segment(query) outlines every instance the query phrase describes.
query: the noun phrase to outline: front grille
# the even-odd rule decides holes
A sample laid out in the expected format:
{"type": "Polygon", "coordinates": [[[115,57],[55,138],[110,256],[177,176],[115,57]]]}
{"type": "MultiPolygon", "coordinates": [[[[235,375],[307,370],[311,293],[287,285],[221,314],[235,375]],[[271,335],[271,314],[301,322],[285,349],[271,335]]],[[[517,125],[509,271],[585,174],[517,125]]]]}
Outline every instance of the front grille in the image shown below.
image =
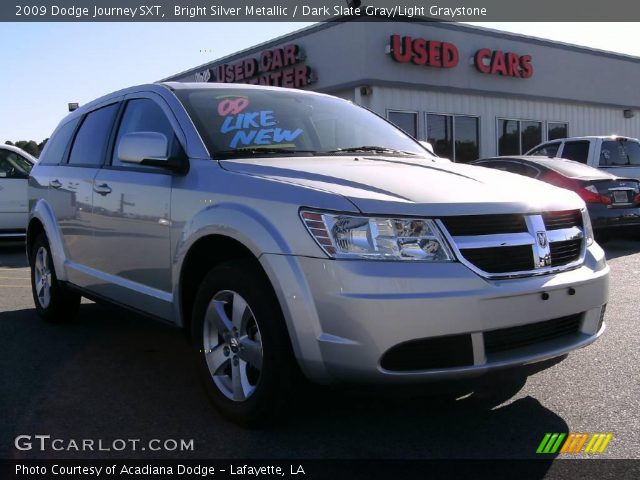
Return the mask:
{"type": "Polygon", "coordinates": [[[523,215],[517,214],[499,214],[497,215],[469,215],[443,218],[442,222],[452,236],[463,236],[482,235],[506,233],[519,233],[527,231],[526,223],[523,215]]]}
{"type": "Polygon", "coordinates": [[[504,273],[511,272],[528,271],[534,268],[533,254],[531,245],[523,245],[521,246],[513,246],[482,248],[465,249],[461,250],[462,255],[470,262],[483,271],[489,273],[504,273]]]}
{"type": "Polygon", "coordinates": [[[428,338],[409,341],[395,346],[386,351],[380,362],[382,368],[389,371],[412,371],[447,368],[468,366],[473,365],[473,353],[471,337],[469,334],[428,338]]]}
{"type": "Polygon", "coordinates": [[[575,239],[577,240],[559,241],[550,243],[551,261],[551,267],[560,266],[569,264],[579,259],[581,254],[582,244],[582,239],[575,239]]]}
{"type": "Polygon", "coordinates": [[[547,230],[553,230],[564,229],[574,227],[582,227],[582,213],[578,210],[570,210],[566,211],[546,212],[541,215],[542,216],[547,230]]]}
{"type": "Polygon", "coordinates": [[[490,354],[515,349],[571,335],[577,333],[579,330],[583,314],[576,314],[568,316],[546,321],[525,325],[490,331],[484,333],[485,353],[490,354]]]}
{"type": "Polygon", "coordinates": [[[441,218],[441,222],[450,236],[456,251],[476,273],[492,278],[543,273],[552,268],[571,266],[580,260],[583,248],[583,229],[582,214],[580,210],[564,210],[534,214],[517,214],[471,215],[441,218]]]}

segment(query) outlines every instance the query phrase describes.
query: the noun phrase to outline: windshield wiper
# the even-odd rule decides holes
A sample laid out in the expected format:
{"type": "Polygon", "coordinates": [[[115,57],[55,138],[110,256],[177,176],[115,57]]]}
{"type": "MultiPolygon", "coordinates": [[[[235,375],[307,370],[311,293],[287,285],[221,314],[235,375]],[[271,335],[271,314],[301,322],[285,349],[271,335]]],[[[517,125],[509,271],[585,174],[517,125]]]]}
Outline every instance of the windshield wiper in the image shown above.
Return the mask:
{"type": "Polygon", "coordinates": [[[388,153],[406,155],[416,156],[417,154],[412,152],[390,148],[388,147],[369,145],[364,145],[360,146],[341,148],[327,151],[326,153],[355,153],[360,152],[383,153],[388,153]]]}
{"type": "Polygon", "coordinates": [[[232,157],[251,156],[265,154],[265,155],[272,154],[298,154],[302,153],[307,154],[312,154],[317,152],[314,150],[306,150],[294,149],[283,147],[266,147],[262,148],[245,148],[233,150],[224,150],[215,152],[215,157],[232,157]]]}

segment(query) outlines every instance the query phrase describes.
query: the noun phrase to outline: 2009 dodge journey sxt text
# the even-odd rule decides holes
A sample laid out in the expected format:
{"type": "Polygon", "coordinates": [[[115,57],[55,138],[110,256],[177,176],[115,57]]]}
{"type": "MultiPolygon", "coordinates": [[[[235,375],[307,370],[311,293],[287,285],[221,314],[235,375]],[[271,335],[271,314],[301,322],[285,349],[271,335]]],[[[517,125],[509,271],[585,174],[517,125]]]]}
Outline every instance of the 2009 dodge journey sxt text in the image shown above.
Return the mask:
{"type": "Polygon", "coordinates": [[[258,423],[283,403],[298,368],[311,381],[420,382],[437,379],[474,377],[492,370],[546,360],[591,343],[603,333],[609,271],[602,249],[595,243],[583,201],[575,194],[528,178],[484,168],[444,162],[383,119],[347,101],[315,93],[255,86],[164,83],[131,88],[108,95],[73,112],[59,124],[30,178],[30,216],[27,240],[36,310],[47,320],[60,321],[73,317],[83,296],[115,303],[171,322],[190,331],[207,390],[216,406],[227,416],[242,423],[258,423]]]}

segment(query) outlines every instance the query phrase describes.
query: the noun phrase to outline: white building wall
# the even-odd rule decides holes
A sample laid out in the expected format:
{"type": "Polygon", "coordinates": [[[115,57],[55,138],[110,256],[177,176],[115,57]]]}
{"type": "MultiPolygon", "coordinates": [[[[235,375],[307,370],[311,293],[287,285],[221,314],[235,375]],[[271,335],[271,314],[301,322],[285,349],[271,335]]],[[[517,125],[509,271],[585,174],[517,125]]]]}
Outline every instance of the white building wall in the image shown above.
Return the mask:
{"type": "Polygon", "coordinates": [[[569,136],[600,135],[614,134],[640,138],[640,112],[636,111],[632,119],[625,119],[622,108],[533,99],[505,98],[494,96],[483,96],[472,94],[451,93],[403,88],[374,86],[370,95],[362,98],[361,104],[384,116],[387,110],[395,110],[418,111],[418,130],[420,139],[426,139],[426,113],[464,114],[480,117],[480,157],[497,155],[496,123],[498,118],[545,121],[561,121],[569,124],[569,136]]]}

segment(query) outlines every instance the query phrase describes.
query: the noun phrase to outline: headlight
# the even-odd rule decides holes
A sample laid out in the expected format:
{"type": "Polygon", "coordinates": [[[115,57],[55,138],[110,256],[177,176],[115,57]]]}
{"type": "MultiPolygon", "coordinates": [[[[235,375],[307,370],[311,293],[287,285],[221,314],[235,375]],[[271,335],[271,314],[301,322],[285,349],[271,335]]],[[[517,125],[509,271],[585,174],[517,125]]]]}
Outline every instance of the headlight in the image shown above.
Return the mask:
{"type": "Polygon", "coordinates": [[[585,238],[587,246],[591,246],[594,241],[594,234],[589,214],[587,209],[582,210],[584,230],[585,230],[585,238]]]}
{"type": "Polygon", "coordinates": [[[362,258],[376,260],[406,260],[429,261],[454,261],[454,256],[434,221],[429,219],[370,217],[356,216],[308,211],[301,211],[301,217],[309,232],[324,251],[332,258],[362,258]]]}

